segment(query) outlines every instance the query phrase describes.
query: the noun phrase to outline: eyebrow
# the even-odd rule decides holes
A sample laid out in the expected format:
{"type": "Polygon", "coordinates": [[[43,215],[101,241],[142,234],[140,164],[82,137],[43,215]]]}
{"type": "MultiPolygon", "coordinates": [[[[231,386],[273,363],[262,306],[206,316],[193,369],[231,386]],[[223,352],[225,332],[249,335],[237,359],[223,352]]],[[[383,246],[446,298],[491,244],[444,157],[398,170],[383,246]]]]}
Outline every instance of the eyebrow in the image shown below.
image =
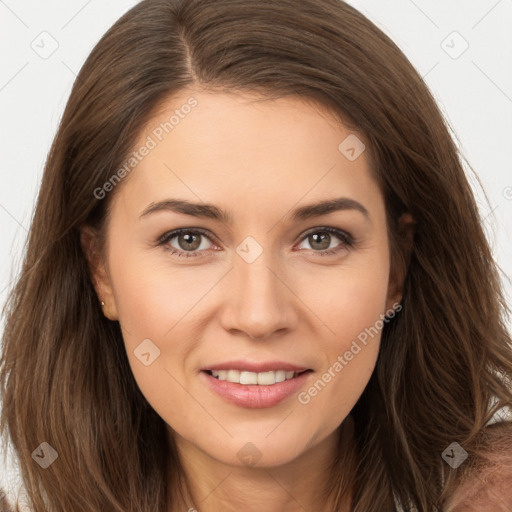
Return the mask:
{"type": "MultiPolygon", "coordinates": [[[[168,199],[158,202],[153,202],[143,211],[139,218],[140,219],[160,211],[171,211],[176,213],[189,215],[194,217],[211,219],[222,222],[226,224],[233,224],[233,217],[228,213],[214,205],[206,203],[193,203],[186,200],[168,199]]],[[[349,198],[342,197],[310,204],[300,207],[291,212],[291,221],[298,221],[329,214],[338,211],[354,210],[360,212],[370,221],[370,216],[368,211],[361,203],[349,198]]]]}

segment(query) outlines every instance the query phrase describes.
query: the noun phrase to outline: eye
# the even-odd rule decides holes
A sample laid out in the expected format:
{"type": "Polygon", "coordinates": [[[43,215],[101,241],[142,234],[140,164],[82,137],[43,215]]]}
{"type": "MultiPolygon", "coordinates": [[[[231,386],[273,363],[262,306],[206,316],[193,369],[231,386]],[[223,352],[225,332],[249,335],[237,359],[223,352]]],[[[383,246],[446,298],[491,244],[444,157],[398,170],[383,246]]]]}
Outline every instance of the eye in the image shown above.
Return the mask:
{"type": "MultiPolygon", "coordinates": [[[[193,257],[202,256],[202,254],[211,250],[205,240],[208,240],[211,244],[211,238],[208,232],[199,228],[182,228],[164,234],[158,241],[157,245],[162,247],[178,257],[193,257]]],[[[313,252],[323,256],[337,253],[353,246],[354,241],[351,235],[337,228],[325,227],[312,229],[301,237],[301,243],[308,242],[312,248],[313,252]],[[342,242],[332,247],[331,242],[336,238],[342,242]]]]}
{"type": "Polygon", "coordinates": [[[301,240],[303,244],[306,240],[310,245],[315,253],[323,256],[337,253],[340,251],[348,249],[354,245],[354,240],[351,235],[337,228],[324,227],[320,228],[315,228],[304,235],[301,240]],[[332,247],[331,244],[333,238],[341,241],[341,243],[332,247]]]}
{"type": "Polygon", "coordinates": [[[193,257],[200,256],[199,252],[207,252],[208,248],[204,246],[203,240],[210,240],[208,233],[204,230],[196,228],[194,229],[185,229],[178,229],[165,234],[159,239],[158,244],[171,252],[172,255],[176,254],[180,257],[193,257]],[[174,239],[176,239],[174,247],[170,242],[174,239]]]}

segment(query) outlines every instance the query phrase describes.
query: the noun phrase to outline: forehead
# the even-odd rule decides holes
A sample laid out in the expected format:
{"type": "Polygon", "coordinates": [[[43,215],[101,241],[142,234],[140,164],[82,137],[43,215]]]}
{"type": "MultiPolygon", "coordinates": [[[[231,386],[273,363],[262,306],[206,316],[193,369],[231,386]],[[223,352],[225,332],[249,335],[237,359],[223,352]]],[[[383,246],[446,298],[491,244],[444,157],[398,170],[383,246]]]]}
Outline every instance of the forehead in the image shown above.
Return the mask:
{"type": "Polygon", "coordinates": [[[294,96],[270,100],[258,96],[243,94],[203,92],[188,90],[172,96],[160,104],[152,117],[140,132],[134,151],[150,147],[128,176],[121,195],[129,199],[130,206],[142,211],[149,201],[159,201],[171,196],[218,204],[236,203],[240,214],[254,215],[256,209],[263,211],[281,204],[290,207],[301,201],[306,203],[342,195],[377,207],[382,200],[379,189],[370,170],[369,159],[364,148],[364,136],[350,131],[324,107],[294,96]]]}

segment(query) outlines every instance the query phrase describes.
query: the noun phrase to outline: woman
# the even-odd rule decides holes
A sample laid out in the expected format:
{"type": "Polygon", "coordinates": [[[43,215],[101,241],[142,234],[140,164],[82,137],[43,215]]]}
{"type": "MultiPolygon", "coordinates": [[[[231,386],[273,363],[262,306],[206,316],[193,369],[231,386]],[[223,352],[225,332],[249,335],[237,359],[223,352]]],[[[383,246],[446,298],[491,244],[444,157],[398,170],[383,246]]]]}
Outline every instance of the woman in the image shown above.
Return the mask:
{"type": "Polygon", "coordinates": [[[482,500],[494,510],[510,506],[511,420],[490,421],[511,405],[512,347],[504,322],[506,312],[497,272],[458,153],[435,103],[420,77],[394,43],[357,11],[339,0],[258,2],[243,0],[144,0],[122,17],[97,44],[77,78],[48,160],[27,247],[24,269],[8,301],[1,374],[3,407],[1,425],[16,450],[31,511],[147,511],[290,510],[376,512],[400,510],[472,511],[482,500]]]}

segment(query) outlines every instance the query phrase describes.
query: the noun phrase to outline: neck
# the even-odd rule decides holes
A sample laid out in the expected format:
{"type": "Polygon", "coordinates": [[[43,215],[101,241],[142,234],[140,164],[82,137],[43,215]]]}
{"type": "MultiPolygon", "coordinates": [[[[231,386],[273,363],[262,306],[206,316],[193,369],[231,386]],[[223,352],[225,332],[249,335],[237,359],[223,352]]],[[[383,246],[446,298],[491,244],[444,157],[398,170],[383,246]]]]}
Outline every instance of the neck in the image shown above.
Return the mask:
{"type": "Polygon", "coordinates": [[[180,499],[178,492],[173,492],[171,497],[173,504],[169,507],[170,512],[219,512],[238,512],[242,510],[250,512],[302,512],[306,510],[313,512],[332,512],[335,506],[338,512],[350,511],[351,489],[339,496],[339,485],[331,485],[333,474],[350,481],[353,474],[352,455],[354,449],[352,420],[350,415],[341,426],[321,442],[288,463],[274,467],[250,467],[229,466],[210,457],[177,434],[173,433],[181,466],[183,495],[180,499]]]}

